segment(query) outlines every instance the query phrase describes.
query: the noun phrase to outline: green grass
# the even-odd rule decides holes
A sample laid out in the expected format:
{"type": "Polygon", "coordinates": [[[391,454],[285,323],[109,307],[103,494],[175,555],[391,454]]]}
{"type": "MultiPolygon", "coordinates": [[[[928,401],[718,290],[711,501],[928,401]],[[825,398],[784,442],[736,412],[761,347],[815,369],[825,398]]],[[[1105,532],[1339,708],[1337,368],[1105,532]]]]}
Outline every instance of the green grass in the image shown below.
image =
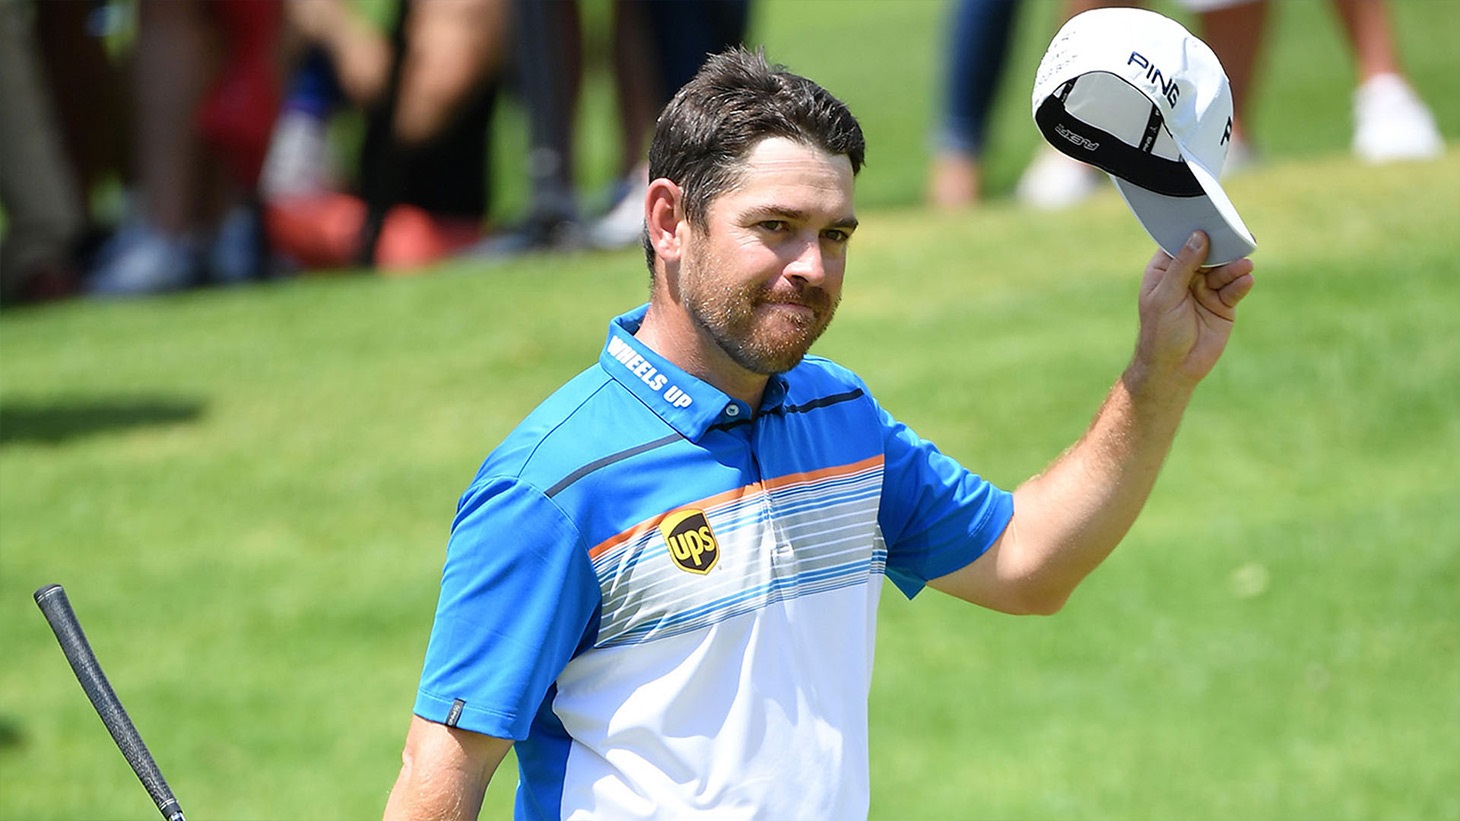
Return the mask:
{"type": "MultiPolygon", "coordinates": [[[[884,597],[872,707],[873,818],[1460,819],[1460,505],[1460,343],[1460,158],[1377,170],[1346,156],[1348,79],[1322,4],[1283,6],[1275,65],[1293,67],[1263,93],[1265,168],[1230,181],[1229,192],[1258,237],[1258,281],[1227,356],[1198,394],[1160,484],[1129,540],[1054,619],[1003,618],[938,596],[884,597]],[[1311,141],[1293,130],[1313,119],[1311,141]]],[[[641,258],[628,252],[526,261],[484,270],[457,264],[412,280],[344,276],[119,304],[76,304],[0,315],[0,819],[156,817],[87,703],[29,597],[44,582],[64,582],[114,684],[192,817],[230,819],[378,817],[397,767],[455,499],[486,452],[539,400],[596,356],[608,318],[646,294],[641,258]]],[[[1080,432],[1131,350],[1136,282],[1151,243],[1111,193],[1073,212],[1037,216],[1000,202],[969,216],[935,216],[917,208],[939,7],[930,3],[764,2],[755,25],[775,56],[843,94],[862,115],[872,142],[846,300],[820,350],[860,371],[886,406],[946,450],[1005,486],[1038,470],[1080,432]]],[[[1450,139],[1460,133],[1460,2],[1398,2],[1408,60],[1450,139]]],[[[1010,181],[1034,144],[1022,101],[999,124],[1008,136],[998,172],[1010,181]]],[[[1037,52],[1053,7],[1036,2],[1021,29],[1021,60],[1037,52]]],[[[489,792],[487,817],[507,816],[510,769],[489,792]]]]}

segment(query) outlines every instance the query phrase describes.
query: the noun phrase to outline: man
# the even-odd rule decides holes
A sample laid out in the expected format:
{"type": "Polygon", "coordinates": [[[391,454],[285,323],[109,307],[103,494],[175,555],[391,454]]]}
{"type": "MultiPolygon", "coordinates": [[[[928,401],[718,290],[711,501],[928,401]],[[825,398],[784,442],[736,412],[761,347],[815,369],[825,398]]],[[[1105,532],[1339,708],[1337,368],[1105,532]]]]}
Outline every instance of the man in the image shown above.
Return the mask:
{"type": "Polygon", "coordinates": [[[877,601],[885,576],[909,597],[925,586],[1010,613],[1052,613],[1122,537],[1146,499],[1191,393],[1219,356],[1252,278],[1247,260],[1202,271],[1206,242],[1200,233],[1173,259],[1159,252],[1145,271],[1137,352],[1085,436],[1043,473],[1009,494],[964,469],[882,411],[856,375],[807,351],[833,317],[854,229],[853,182],[865,152],[860,127],[844,105],[815,84],[738,49],[713,58],[664,110],[651,147],[645,247],[653,274],[649,305],[614,319],[600,361],[554,394],[494,451],[462,498],[449,545],[439,605],[400,775],[385,812],[391,818],[474,817],[496,767],[515,742],[520,774],[516,813],[520,818],[865,818],[868,805],[867,705],[877,601]]]}

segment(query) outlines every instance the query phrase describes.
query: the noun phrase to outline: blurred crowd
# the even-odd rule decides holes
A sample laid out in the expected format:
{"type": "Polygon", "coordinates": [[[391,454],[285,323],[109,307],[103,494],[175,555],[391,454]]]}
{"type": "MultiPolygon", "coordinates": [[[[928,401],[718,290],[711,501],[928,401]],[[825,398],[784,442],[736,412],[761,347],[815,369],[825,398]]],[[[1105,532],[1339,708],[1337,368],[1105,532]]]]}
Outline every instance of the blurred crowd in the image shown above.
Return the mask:
{"type": "MultiPolygon", "coordinates": [[[[587,32],[578,0],[2,0],[0,4],[0,194],[5,234],[0,247],[0,301],[9,306],[77,296],[128,297],[278,278],[300,270],[371,269],[387,273],[414,272],[448,256],[490,260],[539,251],[633,247],[640,242],[648,140],[658,111],[709,55],[745,39],[751,0],[610,0],[606,44],[616,97],[618,155],[613,190],[589,197],[579,190],[575,131],[587,32]],[[505,94],[521,102],[528,142],[521,162],[495,166],[490,162],[497,102],[505,94]],[[519,174],[529,198],[520,213],[500,214],[491,199],[494,174],[519,174]]],[[[930,205],[952,209],[975,206],[984,196],[981,171],[989,117],[1008,52],[1019,0],[948,0],[949,21],[927,187],[930,205]]],[[[1384,0],[1332,0],[1356,66],[1354,152],[1369,162],[1424,159],[1444,150],[1434,120],[1403,74],[1384,0]]],[[[1229,171],[1256,163],[1247,107],[1268,12],[1269,0],[1182,0],[1231,76],[1238,111],[1229,171]]],[[[1016,198],[1034,208],[1063,208],[1079,203],[1104,184],[1096,171],[1051,150],[1038,153],[1019,182],[1016,198]]],[[[1067,0],[1068,15],[1106,2],[1067,0]]]]}
{"type": "Polygon", "coordinates": [[[0,250],[0,298],[8,305],[77,296],[128,297],[275,278],[300,270],[359,269],[406,273],[451,255],[490,259],[541,250],[632,247],[640,241],[648,139],[659,110],[708,55],[744,41],[750,0],[612,0],[607,34],[621,149],[613,192],[589,198],[577,189],[574,127],[583,73],[585,26],[576,0],[3,0],[0,9],[0,198],[6,231],[0,250]],[[497,99],[514,94],[526,115],[529,142],[522,162],[494,168],[490,160],[497,99]],[[523,174],[530,195],[523,212],[505,219],[492,208],[492,173],[523,174]],[[607,202],[588,214],[583,201],[607,202]]]}
{"type": "MultiPolygon", "coordinates": [[[[1006,60],[1015,19],[1023,4],[1020,0],[951,0],[941,105],[927,187],[927,200],[936,207],[957,209],[977,204],[983,193],[983,165],[989,118],[1006,60]]],[[[1354,75],[1352,152],[1368,163],[1426,160],[1443,154],[1444,145],[1429,108],[1414,90],[1404,71],[1391,20],[1388,0],[1329,0],[1350,53],[1354,75]]],[[[1191,30],[1216,52],[1229,78],[1234,104],[1234,127],[1224,172],[1239,173],[1259,164],[1262,153],[1251,137],[1252,105],[1261,66],[1262,47],[1269,22],[1271,0],[1178,0],[1178,5],[1194,19],[1191,30]]],[[[1105,184],[1101,172],[1045,145],[1021,175],[1015,193],[1019,201],[1035,209],[1070,208],[1094,194],[1105,184]]],[[[1139,0],[1064,0],[1061,21],[1093,8],[1140,5],[1139,0]]]]}

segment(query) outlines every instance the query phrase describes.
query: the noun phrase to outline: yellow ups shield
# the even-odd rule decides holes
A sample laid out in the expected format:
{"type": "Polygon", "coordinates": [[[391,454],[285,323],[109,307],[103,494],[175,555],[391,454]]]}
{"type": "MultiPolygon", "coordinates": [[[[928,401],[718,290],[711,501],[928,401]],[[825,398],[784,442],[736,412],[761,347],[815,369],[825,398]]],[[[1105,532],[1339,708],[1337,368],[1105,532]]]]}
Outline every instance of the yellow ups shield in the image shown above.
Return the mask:
{"type": "Polygon", "coordinates": [[[719,558],[718,543],[702,510],[688,509],[669,514],[660,524],[660,530],[665,539],[670,557],[681,570],[703,575],[711,570],[719,558]]]}

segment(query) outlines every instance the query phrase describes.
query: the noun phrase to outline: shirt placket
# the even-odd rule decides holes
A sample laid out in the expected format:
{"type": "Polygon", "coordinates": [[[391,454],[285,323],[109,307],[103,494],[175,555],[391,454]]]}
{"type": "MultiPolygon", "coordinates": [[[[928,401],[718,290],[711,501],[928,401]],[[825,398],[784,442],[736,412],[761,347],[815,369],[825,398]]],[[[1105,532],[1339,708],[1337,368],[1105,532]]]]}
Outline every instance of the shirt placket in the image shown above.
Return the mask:
{"type": "Polygon", "coordinates": [[[762,553],[776,575],[790,575],[795,556],[792,545],[778,511],[776,492],[766,481],[759,453],[759,438],[760,420],[750,426],[747,438],[747,444],[750,460],[760,491],[761,513],[766,523],[762,530],[761,547],[762,553]]]}

